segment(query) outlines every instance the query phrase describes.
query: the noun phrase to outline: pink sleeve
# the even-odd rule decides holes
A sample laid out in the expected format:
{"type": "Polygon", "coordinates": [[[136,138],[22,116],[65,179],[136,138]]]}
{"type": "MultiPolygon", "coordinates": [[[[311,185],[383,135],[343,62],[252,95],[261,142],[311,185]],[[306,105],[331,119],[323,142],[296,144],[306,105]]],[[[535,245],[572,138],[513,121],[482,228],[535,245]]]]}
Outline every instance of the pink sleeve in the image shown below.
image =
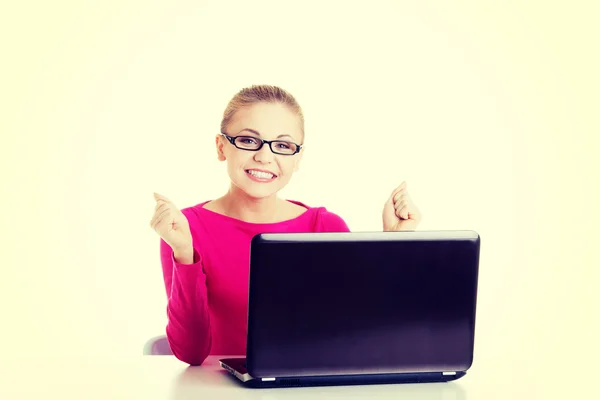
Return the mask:
{"type": "Polygon", "coordinates": [[[201,365],[210,353],[211,344],[210,321],[207,298],[206,277],[203,270],[202,261],[197,251],[194,249],[194,263],[189,265],[177,263],[174,258],[173,252],[169,245],[161,239],[160,249],[164,280],[168,298],[167,309],[168,322],[166,328],[166,335],[173,354],[180,360],[191,365],[201,365]]]}
{"type": "Polygon", "coordinates": [[[351,232],[345,221],[338,215],[325,210],[320,214],[319,229],[320,232],[351,232]]]}

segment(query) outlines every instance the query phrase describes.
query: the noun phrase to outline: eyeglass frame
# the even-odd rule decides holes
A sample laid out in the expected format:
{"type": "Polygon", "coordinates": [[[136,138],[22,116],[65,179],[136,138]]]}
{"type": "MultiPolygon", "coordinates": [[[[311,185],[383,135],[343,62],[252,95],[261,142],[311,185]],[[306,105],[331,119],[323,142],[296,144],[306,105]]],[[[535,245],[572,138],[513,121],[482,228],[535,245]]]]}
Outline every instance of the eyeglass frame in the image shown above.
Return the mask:
{"type": "Polygon", "coordinates": [[[226,138],[229,142],[237,148],[241,150],[247,151],[251,151],[255,152],[261,150],[264,144],[268,144],[270,149],[272,153],[277,155],[292,156],[299,153],[304,146],[290,141],[280,140],[267,140],[258,138],[253,136],[245,135],[232,136],[223,132],[219,133],[226,138]],[[257,149],[253,149],[241,148],[236,145],[235,140],[240,137],[246,137],[254,139],[261,143],[257,149]],[[276,142],[280,142],[292,144],[297,147],[295,152],[290,154],[280,153],[274,151],[271,144],[276,142]]]}

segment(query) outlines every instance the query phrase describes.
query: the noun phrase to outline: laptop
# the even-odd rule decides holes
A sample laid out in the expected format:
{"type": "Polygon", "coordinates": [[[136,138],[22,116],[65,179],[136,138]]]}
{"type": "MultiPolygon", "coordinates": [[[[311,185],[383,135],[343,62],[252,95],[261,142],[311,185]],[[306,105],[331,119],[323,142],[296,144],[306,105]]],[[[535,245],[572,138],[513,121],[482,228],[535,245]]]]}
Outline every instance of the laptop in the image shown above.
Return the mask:
{"type": "Polygon", "coordinates": [[[258,234],[251,240],[247,346],[245,358],[221,358],[220,365],[246,386],[260,388],[365,384],[445,382],[462,378],[473,363],[475,322],[480,244],[480,237],[476,231],[422,231],[258,234]]]}

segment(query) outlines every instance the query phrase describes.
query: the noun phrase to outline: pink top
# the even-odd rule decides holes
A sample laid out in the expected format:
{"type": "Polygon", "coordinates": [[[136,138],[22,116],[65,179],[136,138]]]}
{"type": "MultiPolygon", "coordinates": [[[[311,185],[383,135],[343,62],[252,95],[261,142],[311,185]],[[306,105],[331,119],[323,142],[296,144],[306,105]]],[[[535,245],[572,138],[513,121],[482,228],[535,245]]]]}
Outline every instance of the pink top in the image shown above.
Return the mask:
{"type": "Polygon", "coordinates": [[[160,250],[165,286],[168,298],[166,335],[174,355],[182,361],[194,365],[200,365],[209,354],[228,355],[246,355],[246,347],[250,243],[253,236],[260,233],[311,232],[346,232],[350,230],[342,218],[322,207],[309,207],[297,201],[290,201],[308,209],[301,216],[282,222],[262,224],[246,222],[211,211],[203,207],[206,202],[181,210],[189,222],[194,245],[194,264],[187,265],[176,263],[170,246],[160,239],[160,250]]]}

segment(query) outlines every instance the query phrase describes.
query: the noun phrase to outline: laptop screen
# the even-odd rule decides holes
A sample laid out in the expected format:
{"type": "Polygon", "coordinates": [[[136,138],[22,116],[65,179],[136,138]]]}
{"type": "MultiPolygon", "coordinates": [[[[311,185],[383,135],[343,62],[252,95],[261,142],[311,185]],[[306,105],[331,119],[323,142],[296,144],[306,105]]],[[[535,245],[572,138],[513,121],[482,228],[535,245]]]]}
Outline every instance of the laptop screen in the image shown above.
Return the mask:
{"type": "Polygon", "coordinates": [[[431,238],[424,234],[410,236],[410,232],[398,232],[396,236],[377,232],[368,236],[352,233],[333,235],[324,234],[266,235],[253,241],[251,253],[248,345],[247,352],[249,371],[257,376],[310,375],[366,373],[455,371],[468,369],[472,361],[479,252],[479,237],[431,238]]]}

